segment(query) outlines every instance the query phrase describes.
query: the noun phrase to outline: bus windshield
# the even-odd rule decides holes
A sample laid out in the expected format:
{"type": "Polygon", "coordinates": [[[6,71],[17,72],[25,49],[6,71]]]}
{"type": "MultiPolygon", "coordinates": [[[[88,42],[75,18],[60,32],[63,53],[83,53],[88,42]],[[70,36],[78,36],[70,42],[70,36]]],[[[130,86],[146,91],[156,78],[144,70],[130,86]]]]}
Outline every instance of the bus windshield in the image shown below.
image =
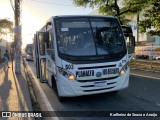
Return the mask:
{"type": "Polygon", "coordinates": [[[118,56],[126,53],[126,46],[124,37],[118,21],[116,18],[95,17],[90,17],[80,18],[82,17],[76,18],[57,18],[55,22],[56,26],[56,32],[57,40],[58,52],[66,56],[79,57],[88,57],[96,58],[104,56],[105,57],[114,58],[118,57],[118,56]]]}

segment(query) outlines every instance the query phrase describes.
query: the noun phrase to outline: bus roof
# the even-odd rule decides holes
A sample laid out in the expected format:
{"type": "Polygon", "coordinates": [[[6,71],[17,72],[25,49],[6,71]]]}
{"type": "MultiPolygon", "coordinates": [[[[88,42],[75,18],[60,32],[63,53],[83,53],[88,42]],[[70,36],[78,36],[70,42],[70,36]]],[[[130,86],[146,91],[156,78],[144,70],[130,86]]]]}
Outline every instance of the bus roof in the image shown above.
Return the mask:
{"type": "Polygon", "coordinates": [[[52,16],[52,18],[62,18],[75,17],[102,17],[113,18],[117,18],[113,16],[97,15],[60,15],[58,16],[52,16]]]}
{"type": "Polygon", "coordinates": [[[98,15],[59,15],[57,16],[53,16],[49,19],[48,19],[46,23],[40,30],[40,31],[44,31],[44,30],[46,26],[46,24],[50,23],[54,18],[67,18],[80,17],[78,18],[88,17],[93,18],[91,17],[96,17],[101,18],[99,17],[104,18],[104,17],[106,18],[110,18],[114,19],[112,18],[117,19],[119,18],[112,16],[98,15]]]}

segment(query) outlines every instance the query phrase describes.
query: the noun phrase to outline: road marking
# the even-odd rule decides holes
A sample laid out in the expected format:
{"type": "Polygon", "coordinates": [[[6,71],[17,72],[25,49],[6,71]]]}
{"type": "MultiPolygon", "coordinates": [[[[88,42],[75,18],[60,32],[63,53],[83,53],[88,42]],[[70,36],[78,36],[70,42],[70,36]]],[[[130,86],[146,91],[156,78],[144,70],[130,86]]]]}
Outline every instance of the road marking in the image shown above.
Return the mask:
{"type": "MultiPolygon", "coordinates": [[[[31,73],[36,82],[36,83],[38,86],[37,85],[39,92],[40,90],[40,93],[42,96],[44,103],[45,103],[48,110],[49,111],[53,111],[51,112],[55,111],[52,107],[44,92],[39,83],[37,79],[31,69],[28,63],[25,61],[27,63],[27,67],[28,66],[31,73]]],[[[51,116],[52,120],[59,120],[59,118],[57,117],[52,117],[51,116]]]]}
{"type": "Polygon", "coordinates": [[[154,77],[143,75],[136,74],[132,73],[129,74],[132,75],[136,76],[149,78],[153,79],[157,79],[160,80],[160,78],[156,77],[154,77]]]}

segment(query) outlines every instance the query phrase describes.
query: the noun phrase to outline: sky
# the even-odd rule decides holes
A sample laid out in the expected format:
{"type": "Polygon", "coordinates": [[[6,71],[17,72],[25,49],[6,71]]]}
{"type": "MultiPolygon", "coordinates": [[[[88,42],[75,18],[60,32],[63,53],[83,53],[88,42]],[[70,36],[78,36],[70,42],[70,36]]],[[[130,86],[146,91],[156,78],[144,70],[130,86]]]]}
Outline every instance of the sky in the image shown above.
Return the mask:
{"type": "MultiPolygon", "coordinates": [[[[21,10],[21,16],[22,34],[22,47],[24,48],[26,44],[32,43],[32,40],[34,33],[40,29],[51,16],[62,15],[86,15],[90,13],[95,10],[91,8],[75,7],[75,5],[73,5],[72,0],[22,0],[21,10]]],[[[10,0],[0,0],[0,11],[4,11],[2,12],[0,12],[0,19],[4,18],[8,18],[12,21],[14,21],[14,13],[11,6],[10,1],[10,0]]],[[[11,0],[13,2],[14,4],[14,0],[11,0]]]]}

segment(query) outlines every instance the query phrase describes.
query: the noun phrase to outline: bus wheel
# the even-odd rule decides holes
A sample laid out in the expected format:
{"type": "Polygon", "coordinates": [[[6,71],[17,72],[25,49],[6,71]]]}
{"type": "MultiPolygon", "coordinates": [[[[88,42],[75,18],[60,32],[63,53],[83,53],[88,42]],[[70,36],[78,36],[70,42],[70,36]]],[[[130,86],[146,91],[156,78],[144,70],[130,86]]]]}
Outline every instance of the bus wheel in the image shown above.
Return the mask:
{"type": "Polygon", "coordinates": [[[56,82],[54,76],[52,76],[52,82],[51,80],[52,84],[52,89],[54,89],[57,93],[57,87],[56,82]]]}

